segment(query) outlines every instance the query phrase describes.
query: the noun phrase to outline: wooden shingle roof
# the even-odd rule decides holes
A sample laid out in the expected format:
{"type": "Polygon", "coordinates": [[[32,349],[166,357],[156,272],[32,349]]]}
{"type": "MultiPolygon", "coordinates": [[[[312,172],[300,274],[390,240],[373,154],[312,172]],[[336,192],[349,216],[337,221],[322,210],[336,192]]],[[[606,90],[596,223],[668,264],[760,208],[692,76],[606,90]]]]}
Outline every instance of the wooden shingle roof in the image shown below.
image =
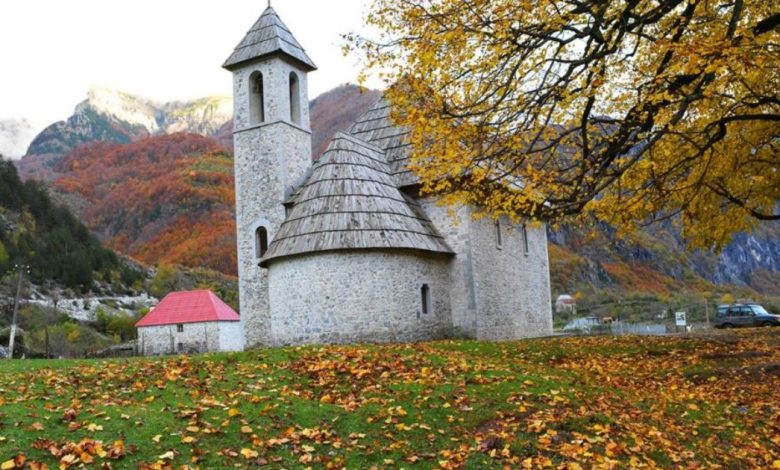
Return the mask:
{"type": "Polygon", "coordinates": [[[308,71],[316,70],[316,66],[270,5],[259,18],[223,65],[226,69],[231,70],[246,62],[274,54],[283,54],[293,59],[299,63],[308,71]]]}
{"type": "Polygon", "coordinates": [[[390,165],[395,181],[402,187],[417,184],[419,181],[416,175],[408,168],[411,146],[408,140],[409,131],[393,123],[390,115],[391,111],[391,106],[383,97],[368,111],[357,119],[348,132],[360,139],[370,143],[385,151],[387,160],[390,165]]]}
{"type": "Polygon", "coordinates": [[[449,254],[453,252],[415,201],[399,190],[382,149],[347,134],[338,132],[327,149],[314,165],[306,182],[295,192],[292,209],[276,234],[260,264],[265,267],[269,261],[283,257],[306,253],[334,250],[355,249],[409,249],[449,254]]]}

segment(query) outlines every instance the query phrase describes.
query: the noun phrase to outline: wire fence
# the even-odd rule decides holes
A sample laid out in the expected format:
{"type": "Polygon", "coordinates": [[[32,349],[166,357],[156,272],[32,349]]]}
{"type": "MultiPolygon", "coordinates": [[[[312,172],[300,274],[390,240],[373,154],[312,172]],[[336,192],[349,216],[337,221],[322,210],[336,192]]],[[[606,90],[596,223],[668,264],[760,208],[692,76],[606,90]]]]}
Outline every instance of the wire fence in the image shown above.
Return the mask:
{"type": "MultiPolygon", "coordinates": [[[[613,334],[660,335],[705,330],[713,328],[718,305],[722,303],[718,298],[691,298],[668,301],[653,296],[625,299],[606,298],[599,301],[594,301],[568,307],[562,311],[556,311],[554,315],[554,324],[556,330],[572,334],[613,334]],[[685,312],[685,321],[683,325],[678,325],[675,316],[676,312],[685,312]]],[[[749,300],[740,298],[739,302],[749,302],[749,300]]]]}

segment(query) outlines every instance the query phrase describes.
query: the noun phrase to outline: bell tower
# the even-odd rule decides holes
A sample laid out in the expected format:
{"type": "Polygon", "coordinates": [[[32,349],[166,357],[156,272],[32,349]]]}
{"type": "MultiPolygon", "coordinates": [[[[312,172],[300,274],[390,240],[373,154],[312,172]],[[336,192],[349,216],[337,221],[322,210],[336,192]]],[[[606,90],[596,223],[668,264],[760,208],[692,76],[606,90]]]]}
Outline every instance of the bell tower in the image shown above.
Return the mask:
{"type": "Polygon", "coordinates": [[[317,68],[270,5],[238,45],[223,66],[233,74],[234,92],[234,164],[240,310],[246,346],[271,343],[272,339],[270,328],[267,270],[259,267],[259,263],[285,216],[284,200],[302,181],[311,164],[311,137],[307,83],[307,74],[317,68]]]}

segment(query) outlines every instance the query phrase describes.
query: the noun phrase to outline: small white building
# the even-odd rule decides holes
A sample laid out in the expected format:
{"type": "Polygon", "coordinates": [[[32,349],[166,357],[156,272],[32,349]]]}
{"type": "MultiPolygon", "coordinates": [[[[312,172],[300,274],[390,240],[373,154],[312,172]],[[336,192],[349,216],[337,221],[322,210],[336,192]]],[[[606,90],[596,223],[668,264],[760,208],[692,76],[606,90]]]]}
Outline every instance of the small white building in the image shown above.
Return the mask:
{"type": "Polygon", "coordinates": [[[558,296],[556,300],[555,307],[556,313],[567,313],[576,314],[576,303],[575,299],[571,295],[563,294],[558,296]]]}
{"type": "Polygon", "coordinates": [[[137,323],[139,352],[143,355],[230,351],[241,351],[244,347],[244,338],[239,315],[212,292],[207,290],[172,292],[137,323]]]}

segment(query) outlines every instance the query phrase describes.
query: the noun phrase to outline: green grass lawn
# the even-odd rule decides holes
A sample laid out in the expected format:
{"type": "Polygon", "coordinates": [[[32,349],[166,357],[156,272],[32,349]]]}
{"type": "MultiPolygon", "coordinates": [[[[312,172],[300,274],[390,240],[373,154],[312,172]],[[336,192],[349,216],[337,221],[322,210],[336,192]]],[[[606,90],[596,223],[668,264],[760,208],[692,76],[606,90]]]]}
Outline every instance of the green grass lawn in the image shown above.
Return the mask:
{"type": "Polygon", "coordinates": [[[507,342],[446,341],[417,344],[310,347],[253,350],[247,353],[123,360],[0,361],[0,461],[5,467],[54,468],[72,466],[127,468],[237,468],[264,466],[271,468],[375,468],[630,467],[780,467],[780,329],[753,329],[692,338],[586,337],[507,342]]]}

